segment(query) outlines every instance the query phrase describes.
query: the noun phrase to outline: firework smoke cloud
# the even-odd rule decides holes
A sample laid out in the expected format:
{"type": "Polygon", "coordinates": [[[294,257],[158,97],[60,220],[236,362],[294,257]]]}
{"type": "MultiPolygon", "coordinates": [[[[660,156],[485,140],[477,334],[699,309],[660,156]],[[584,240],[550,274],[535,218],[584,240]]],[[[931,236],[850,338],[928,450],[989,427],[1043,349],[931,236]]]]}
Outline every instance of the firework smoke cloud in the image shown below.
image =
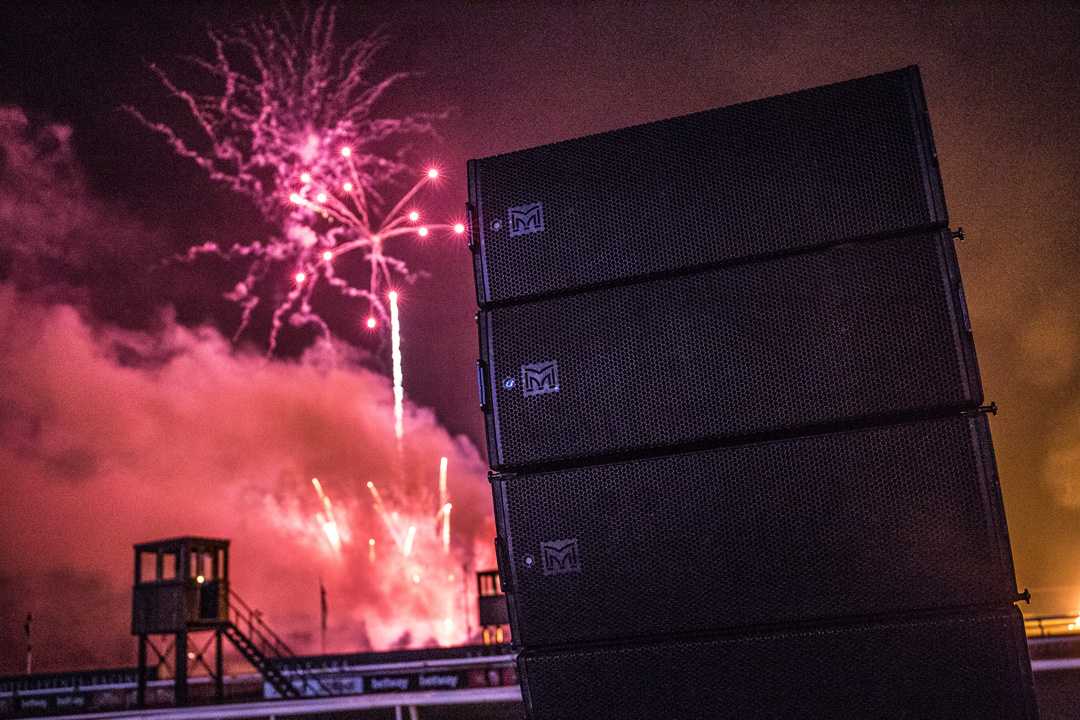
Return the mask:
{"type": "MultiPolygon", "coordinates": [[[[184,327],[167,307],[142,330],[123,329],[102,321],[88,305],[93,267],[104,254],[151,271],[170,243],[91,190],[72,148],[70,126],[32,121],[19,108],[0,108],[0,136],[6,166],[0,180],[0,211],[7,273],[0,294],[0,461],[6,498],[0,514],[0,617],[34,615],[40,669],[130,664],[130,546],[153,538],[190,534],[232,538],[233,584],[300,653],[319,650],[319,587],[325,584],[330,604],[327,651],[466,643],[475,613],[475,571],[494,564],[485,465],[469,439],[447,433],[432,412],[409,403],[403,392],[399,336],[395,336],[394,379],[363,368],[370,356],[335,339],[311,304],[317,283],[368,304],[358,322],[389,333],[397,284],[415,275],[385,249],[394,242],[465,230],[459,225],[426,224],[415,198],[438,179],[437,168],[410,168],[404,147],[386,157],[374,147],[432,130],[428,114],[392,120],[373,116],[373,105],[402,75],[369,82],[366,71],[384,40],[372,37],[344,46],[334,42],[335,11],[324,7],[296,19],[283,14],[227,34],[212,31],[213,57],[186,59],[220,86],[218,95],[182,91],[160,68],[153,71],[195,122],[190,138],[132,108],[128,110],[216,181],[249,198],[279,233],[265,242],[203,244],[177,257],[185,261],[212,254],[242,265],[245,278],[226,294],[243,309],[237,338],[264,297],[286,297],[272,308],[271,354],[283,324],[315,324],[323,333],[297,360],[266,362],[207,326],[184,327]],[[405,187],[401,195],[386,201],[379,189],[405,187]]],[[[0,631],[4,660],[20,641],[0,631]]]]}

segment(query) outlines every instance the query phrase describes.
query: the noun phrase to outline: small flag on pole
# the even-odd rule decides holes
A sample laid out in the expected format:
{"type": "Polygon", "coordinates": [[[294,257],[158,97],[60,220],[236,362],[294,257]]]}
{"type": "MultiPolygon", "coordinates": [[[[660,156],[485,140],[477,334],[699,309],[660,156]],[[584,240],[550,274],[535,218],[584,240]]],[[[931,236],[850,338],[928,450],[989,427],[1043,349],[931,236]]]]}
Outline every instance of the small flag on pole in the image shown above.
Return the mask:
{"type": "Polygon", "coordinates": [[[24,631],[26,642],[26,674],[28,675],[32,674],[32,645],[31,640],[32,614],[28,612],[24,624],[24,631]]]}
{"type": "Polygon", "coordinates": [[[328,612],[327,593],[320,576],[319,583],[320,597],[321,623],[320,621],[322,653],[326,653],[326,636],[328,612]]]}

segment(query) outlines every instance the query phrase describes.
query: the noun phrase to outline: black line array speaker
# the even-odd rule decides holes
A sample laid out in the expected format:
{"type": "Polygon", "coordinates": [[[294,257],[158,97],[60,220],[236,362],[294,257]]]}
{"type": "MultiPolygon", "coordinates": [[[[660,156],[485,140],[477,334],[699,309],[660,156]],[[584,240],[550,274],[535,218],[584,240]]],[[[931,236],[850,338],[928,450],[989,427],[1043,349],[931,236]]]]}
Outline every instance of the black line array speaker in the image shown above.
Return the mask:
{"type": "Polygon", "coordinates": [[[919,72],[913,68],[470,162],[468,172],[478,300],[482,305],[692,267],[906,230],[942,227],[948,222],[919,72]]]}
{"type": "Polygon", "coordinates": [[[663,642],[527,651],[518,659],[525,703],[530,717],[548,720],[651,720],[674,717],[682,720],[751,719],[788,720],[1037,720],[1037,715],[1022,620],[1014,607],[986,611],[969,611],[936,617],[751,633],[733,637],[673,638],[663,642]]]}
{"type": "Polygon", "coordinates": [[[1016,595],[1011,557],[986,417],[979,414],[813,435],[629,461],[493,477],[504,587],[514,607],[512,637],[529,647],[881,614],[1011,602],[1016,595]]]}
{"type": "Polygon", "coordinates": [[[982,396],[952,242],[946,231],[840,245],[768,260],[654,279],[616,287],[484,310],[478,314],[481,338],[481,372],[489,432],[489,462],[494,468],[505,469],[686,444],[709,438],[730,438],[943,407],[970,408],[980,404],[982,396]]]}
{"type": "Polygon", "coordinates": [[[495,547],[530,720],[628,720],[670,717],[1034,720],[1037,716],[1006,525],[976,357],[918,70],[908,69],[469,163],[469,224],[478,302],[479,378],[498,534],[495,547]]]}

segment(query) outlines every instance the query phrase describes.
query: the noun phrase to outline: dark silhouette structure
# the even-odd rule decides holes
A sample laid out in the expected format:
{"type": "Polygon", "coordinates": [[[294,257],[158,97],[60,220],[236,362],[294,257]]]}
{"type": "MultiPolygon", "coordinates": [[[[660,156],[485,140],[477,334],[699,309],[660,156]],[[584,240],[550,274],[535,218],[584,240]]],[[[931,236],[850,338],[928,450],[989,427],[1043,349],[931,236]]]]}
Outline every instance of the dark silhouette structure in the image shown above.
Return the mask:
{"type": "Polygon", "coordinates": [[[180,537],[135,545],[132,633],[138,637],[138,672],[137,705],[145,706],[148,649],[155,653],[159,674],[170,667],[169,656],[173,656],[174,699],[177,706],[187,705],[189,662],[202,667],[214,681],[216,702],[224,701],[224,637],[228,639],[281,697],[319,696],[333,694],[320,680],[295,662],[295,653],[231,587],[229,581],[229,541],[222,539],[180,537]],[[159,647],[150,636],[168,636],[170,643],[159,647]],[[192,642],[191,635],[210,634],[202,643],[192,642]],[[213,646],[212,664],[207,658],[213,646]]]}

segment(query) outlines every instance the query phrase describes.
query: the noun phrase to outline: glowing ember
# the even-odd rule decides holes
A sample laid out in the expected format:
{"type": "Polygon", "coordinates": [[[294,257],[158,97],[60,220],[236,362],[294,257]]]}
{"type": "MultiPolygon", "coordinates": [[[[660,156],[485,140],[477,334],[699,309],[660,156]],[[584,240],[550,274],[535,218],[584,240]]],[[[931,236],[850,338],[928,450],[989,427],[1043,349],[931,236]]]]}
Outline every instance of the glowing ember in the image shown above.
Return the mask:
{"type": "Polygon", "coordinates": [[[373,316],[369,316],[366,321],[365,324],[368,329],[375,329],[377,325],[377,321],[373,316]]]}
{"type": "Polygon", "coordinates": [[[454,233],[459,234],[463,234],[465,230],[464,224],[460,223],[456,223],[453,227],[454,233]]]}
{"type": "Polygon", "coordinates": [[[411,211],[408,215],[409,222],[417,222],[420,216],[419,212],[415,211],[411,211]]]}
{"type": "Polygon", "coordinates": [[[420,237],[426,237],[429,233],[429,229],[426,227],[421,227],[418,229],[418,233],[420,237]]]}
{"type": "Polygon", "coordinates": [[[328,250],[329,251],[324,251],[322,256],[323,260],[328,262],[332,260],[334,256],[333,252],[328,250]]]}
{"type": "Polygon", "coordinates": [[[439,175],[439,171],[435,168],[430,168],[427,172],[427,177],[430,179],[436,179],[439,175]]]}

